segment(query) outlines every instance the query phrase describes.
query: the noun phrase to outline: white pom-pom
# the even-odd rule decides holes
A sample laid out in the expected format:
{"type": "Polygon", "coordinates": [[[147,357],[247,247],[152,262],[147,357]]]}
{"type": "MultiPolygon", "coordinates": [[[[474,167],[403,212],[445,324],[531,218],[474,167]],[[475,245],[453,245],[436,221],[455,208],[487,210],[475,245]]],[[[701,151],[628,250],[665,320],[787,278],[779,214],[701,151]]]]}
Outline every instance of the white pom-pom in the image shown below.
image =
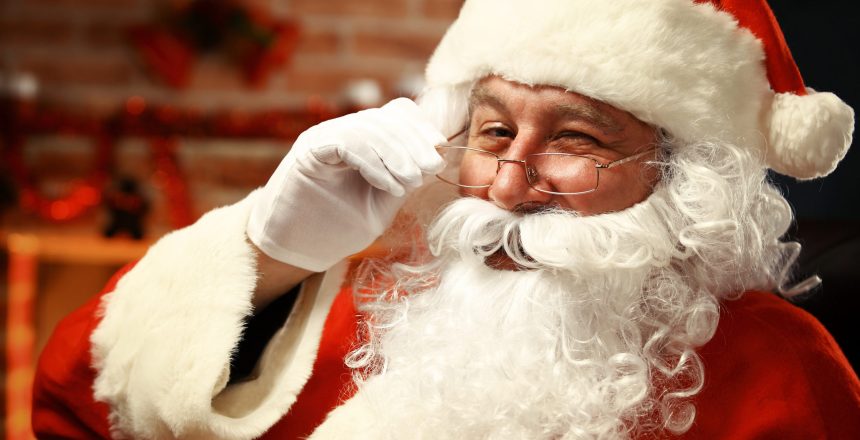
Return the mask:
{"type": "Polygon", "coordinates": [[[832,93],[818,92],[807,88],[809,94],[803,96],[787,93],[778,93],[772,103],[770,117],[767,124],[768,146],[766,158],[769,167],[777,172],[803,180],[816,178],[825,176],[834,170],[839,161],[844,157],[851,143],[854,126],[854,114],[853,109],[832,93]]]}

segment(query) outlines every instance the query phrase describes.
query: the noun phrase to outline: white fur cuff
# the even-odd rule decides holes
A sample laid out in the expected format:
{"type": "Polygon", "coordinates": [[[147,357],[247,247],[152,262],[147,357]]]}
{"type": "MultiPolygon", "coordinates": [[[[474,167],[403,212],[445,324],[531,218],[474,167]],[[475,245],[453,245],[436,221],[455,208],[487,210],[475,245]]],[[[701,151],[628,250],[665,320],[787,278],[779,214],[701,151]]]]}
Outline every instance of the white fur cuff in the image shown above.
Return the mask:
{"type": "Polygon", "coordinates": [[[245,318],[251,313],[251,301],[256,281],[256,261],[253,249],[244,235],[249,212],[257,193],[234,205],[214,210],[189,227],[167,235],[153,246],[142,260],[120,280],[114,292],[105,296],[102,303],[103,319],[91,336],[93,364],[97,374],[94,385],[95,398],[109,404],[112,436],[120,438],[168,439],[172,438],[247,439],[261,435],[286,413],[310,375],[327,313],[342,278],[342,272],[322,280],[326,293],[318,293],[320,279],[307,281],[286,324],[269,342],[254,380],[226,387],[230,358],[241,336],[245,318]]]}

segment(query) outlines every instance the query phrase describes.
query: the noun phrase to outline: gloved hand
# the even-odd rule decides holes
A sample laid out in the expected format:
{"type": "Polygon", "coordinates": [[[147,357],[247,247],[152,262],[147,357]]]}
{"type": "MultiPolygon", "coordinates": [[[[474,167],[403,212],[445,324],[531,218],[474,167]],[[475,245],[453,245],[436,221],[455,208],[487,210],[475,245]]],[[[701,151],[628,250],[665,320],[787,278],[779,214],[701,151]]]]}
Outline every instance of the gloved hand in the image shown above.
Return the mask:
{"type": "Polygon", "coordinates": [[[263,189],[252,210],[247,227],[247,234],[251,241],[270,257],[288,264],[312,271],[324,271],[340,260],[367,247],[386,229],[405,200],[405,195],[423,184],[424,178],[436,174],[445,165],[433,146],[446,141],[445,136],[430,123],[415,103],[400,97],[377,109],[366,110],[321,123],[302,133],[263,189]]]}

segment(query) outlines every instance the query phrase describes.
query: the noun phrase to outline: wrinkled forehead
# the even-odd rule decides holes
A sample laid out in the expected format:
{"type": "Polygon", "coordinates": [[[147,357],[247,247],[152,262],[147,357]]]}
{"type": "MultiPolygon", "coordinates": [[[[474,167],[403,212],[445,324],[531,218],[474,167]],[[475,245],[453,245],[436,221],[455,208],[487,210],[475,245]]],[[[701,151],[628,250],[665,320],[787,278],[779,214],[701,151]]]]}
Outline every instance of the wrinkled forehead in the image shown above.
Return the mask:
{"type": "Polygon", "coordinates": [[[622,132],[625,126],[630,124],[646,128],[661,129],[639,119],[631,113],[599,100],[558,86],[541,84],[529,85],[491,75],[476,81],[468,95],[468,117],[471,118],[476,109],[486,108],[506,111],[510,110],[515,111],[524,103],[540,104],[548,114],[558,119],[582,120],[608,134],[614,134],[622,132]]]}

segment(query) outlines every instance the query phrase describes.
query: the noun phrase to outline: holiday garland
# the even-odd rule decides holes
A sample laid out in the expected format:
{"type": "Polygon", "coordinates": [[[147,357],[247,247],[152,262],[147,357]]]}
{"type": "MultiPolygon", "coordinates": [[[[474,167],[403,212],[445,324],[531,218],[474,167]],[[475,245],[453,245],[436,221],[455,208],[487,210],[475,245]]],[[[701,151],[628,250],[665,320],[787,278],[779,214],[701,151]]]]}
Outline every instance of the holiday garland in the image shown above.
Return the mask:
{"type": "Polygon", "coordinates": [[[130,28],[128,34],[130,41],[152,74],[166,84],[175,88],[184,88],[188,86],[196,59],[205,54],[217,54],[241,71],[247,84],[256,88],[264,85],[270,71],[284,66],[293,54],[299,38],[299,27],[294,21],[274,19],[266,10],[251,7],[239,1],[190,0],[170,2],[155,21],[130,28]]]}
{"type": "Polygon", "coordinates": [[[338,114],[320,101],[310,101],[304,110],[276,110],[257,112],[234,111],[203,113],[194,109],[181,109],[167,105],[148,105],[141,97],[132,97],[120,112],[101,118],[78,116],[85,112],[68,112],[46,109],[21,111],[13,105],[2,112],[6,122],[1,124],[3,144],[3,161],[9,168],[19,192],[19,206],[26,211],[53,222],[64,222],[79,218],[100,204],[105,187],[110,179],[117,139],[128,137],[141,137],[149,140],[151,155],[154,162],[156,183],[166,196],[170,221],[173,227],[182,227],[194,221],[187,184],[175,155],[179,138],[211,138],[278,139],[289,141],[309,127],[338,114]],[[92,138],[95,146],[93,165],[88,175],[75,181],[63,196],[49,197],[41,193],[36,177],[30,170],[23,157],[27,137],[52,134],[92,138]]]}

